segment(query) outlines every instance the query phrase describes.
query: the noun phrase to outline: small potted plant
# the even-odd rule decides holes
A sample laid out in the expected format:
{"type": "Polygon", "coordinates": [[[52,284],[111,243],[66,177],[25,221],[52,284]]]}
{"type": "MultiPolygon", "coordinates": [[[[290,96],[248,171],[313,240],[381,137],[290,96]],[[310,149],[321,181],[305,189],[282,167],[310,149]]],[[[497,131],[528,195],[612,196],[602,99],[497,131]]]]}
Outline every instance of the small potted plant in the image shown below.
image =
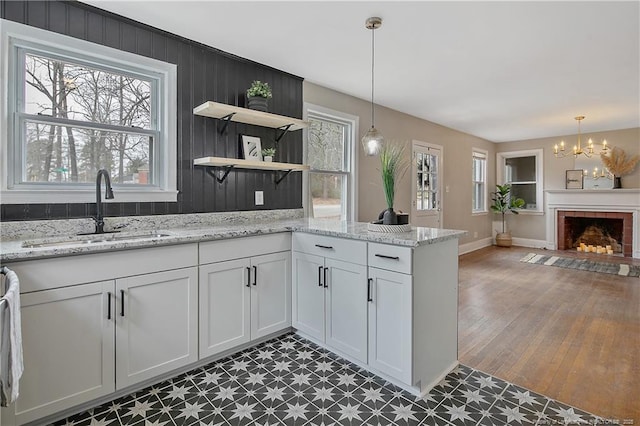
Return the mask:
{"type": "Polygon", "coordinates": [[[260,80],[254,80],[249,88],[246,92],[247,100],[248,101],[247,105],[249,109],[266,112],[267,108],[268,99],[272,98],[272,92],[270,87],[268,83],[259,81],[260,80]]]}
{"type": "Polygon", "coordinates": [[[272,162],[275,155],[276,149],[274,148],[266,148],[262,150],[263,157],[263,161],[268,162],[272,162]]]}
{"type": "Polygon", "coordinates": [[[508,183],[503,185],[496,185],[497,189],[493,194],[493,198],[492,199],[494,203],[491,207],[491,210],[502,215],[502,232],[496,235],[496,245],[502,247],[511,247],[512,243],[511,233],[506,231],[506,221],[505,214],[510,211],[514,214],[518,214],[517,209],[521,208],[525,205],[525,201],[523,199],[511,196],[511,187],[508,183]]]}
{"type": "Polygon", "coordinates": [[[381,173],[387,208],[382,215],[383,225],[394,225],[398,224],[397,215],[394,209],[395,188],[397,183],[406,171],[409,164],[404,154],[406,146],[388,143],[384,143],[380,150],[381,173]]]}

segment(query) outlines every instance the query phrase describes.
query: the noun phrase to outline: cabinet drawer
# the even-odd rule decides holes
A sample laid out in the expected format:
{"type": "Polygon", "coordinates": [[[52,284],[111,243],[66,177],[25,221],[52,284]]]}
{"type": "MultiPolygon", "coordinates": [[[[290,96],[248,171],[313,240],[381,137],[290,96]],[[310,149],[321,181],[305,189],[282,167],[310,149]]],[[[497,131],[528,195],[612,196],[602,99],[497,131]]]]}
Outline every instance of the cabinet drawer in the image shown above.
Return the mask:
{"type": "Polygon", "coordinates": [[[412,274],[412,249],[408,247],[401,247],[390,245],[374,243],[368,243],[368,265],[372,267],[408,274],[412,274]]]}
{"type": "Polygon", "coordinates": [[[199,244],[199,265],[224,261],[255,256],[265,254],[291,250],[291,237],[289,232],[272,234],[203,242],[199,244]]]}
{"type": "Polygon", "coordinates": [[[310,254],[357,264],[366,265],[367,257],[367,251],[366,242],[327,236],[294,232],[292,238],[292,249],[295,251],[310,254]]]}

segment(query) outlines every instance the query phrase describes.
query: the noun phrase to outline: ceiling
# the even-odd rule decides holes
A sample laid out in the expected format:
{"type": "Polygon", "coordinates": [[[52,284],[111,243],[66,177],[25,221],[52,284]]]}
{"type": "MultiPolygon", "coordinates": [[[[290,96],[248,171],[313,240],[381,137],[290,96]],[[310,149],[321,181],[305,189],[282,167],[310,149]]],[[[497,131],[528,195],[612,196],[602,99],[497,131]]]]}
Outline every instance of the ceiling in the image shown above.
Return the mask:
{"type": "Polygon", "coordinates": [[[140,1],[88,0],[87,3],[231,53],[302,77],[311,82],[369,101],[371,94],[371,32],[363,26],[367,17],[383,17],[382,27],[375,31],[375,100],[378,104],[495,142],[501,142],[573,134],[578,131],[573,116],[584,115],[582,133],[640,127],[640,1],[497,2],[357,1],[293,2],[253,1],[140,1]]]}

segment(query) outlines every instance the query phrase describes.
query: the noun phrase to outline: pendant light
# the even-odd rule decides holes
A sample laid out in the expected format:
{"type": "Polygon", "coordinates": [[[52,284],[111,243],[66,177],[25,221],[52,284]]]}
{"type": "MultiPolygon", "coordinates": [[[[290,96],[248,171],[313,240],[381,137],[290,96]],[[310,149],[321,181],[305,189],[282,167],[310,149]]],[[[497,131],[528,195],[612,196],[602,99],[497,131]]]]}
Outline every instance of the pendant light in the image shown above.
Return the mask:
{"type": "Polygon", "coordinates": [[[382,19],[378,17],[369,17],[365,23],[365,27],[370,30],[372,34],[371,77],[371,129],[366,133],[362,139],[362,144],[366,155],[370,156],[377,155],[381,148],[384,139],[381,133],[375,128],[374,121],[375,117],[374,112],[374,75],[375,53],[375,44],[374,31],[382,25],[382,19]]]}

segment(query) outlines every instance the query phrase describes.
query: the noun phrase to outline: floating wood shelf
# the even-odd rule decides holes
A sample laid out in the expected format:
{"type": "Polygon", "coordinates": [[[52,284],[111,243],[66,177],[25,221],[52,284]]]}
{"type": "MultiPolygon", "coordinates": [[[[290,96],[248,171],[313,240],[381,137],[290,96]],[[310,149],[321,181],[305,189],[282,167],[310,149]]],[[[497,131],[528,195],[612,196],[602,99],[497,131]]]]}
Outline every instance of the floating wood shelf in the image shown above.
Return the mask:
{"type": "Polygon", "coordinates": [[[227,170],[220,177],[213,175],[219,183],[223,183],[230,171],[234,168],[261,170],[271,170],[284,172],[284,174],[276,178],[276,184],[278,184],[290,173],[294,171],[301,171],[311,169],[308,165],[274,162],[267,162],[261,161],[219,157],[204,157],[194,159],[194,165],[201,166],[223,168],[227,170]]]}
{"type": "Polygon", "coordinates": [[[194,108],[193,113],[197,115],[226,120],[226,122],[221,132],[226,128],[226,124],[231,121],[267,127],[281,130],[284,132],[276,139],[278,140],[288,131],[299,130],[308,126],[307,122],[298,119],[259,111],[252,110],[240,107],[209,101],[194,108]]]}

